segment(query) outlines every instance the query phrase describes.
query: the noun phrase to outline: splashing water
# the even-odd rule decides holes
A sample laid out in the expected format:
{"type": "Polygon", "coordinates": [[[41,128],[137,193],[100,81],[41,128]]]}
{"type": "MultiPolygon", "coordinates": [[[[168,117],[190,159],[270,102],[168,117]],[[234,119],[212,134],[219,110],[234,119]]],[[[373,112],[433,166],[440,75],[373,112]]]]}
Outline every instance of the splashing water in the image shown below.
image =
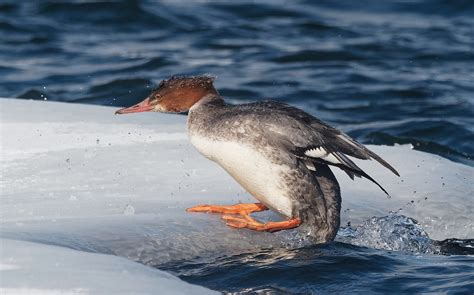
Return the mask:
{"type": "Polygon", "coordinates": [[[373,217],[363,223],[354,229],[349,226],[341,228],[338,234],[338,240],[345,243],[377,249],[410,252],[430,254],[435,254],[439,253],[433,242],[423,228],[415,219],[402,215],[390,213],[388,216],[378,217],[373,217]]]}
{"type": "Polygon", "coordinates": [[[393,251],[410,252],[416,254],[466,255],[474,255],[474,239],[446,239],[442,241],[432,240],[420,224],[413,218],[393,213],[390,214],[382,217],[373,217],[363,223],[355,228],[350,226],[340,228],[336,240],[342,242],[363,247],[393,251]]]}
{"type": "MultiPolygon", "coordinates": [[[[431,238],[420,223],[416,219],[392,211],[388,215],[380,217],[373,217],[354,227],[349,224],[346,226],[341,226],[334,241],[350,245],[380,250],[395,251],[411,255],[415,254],[434,255],[474,255],[474,239],[459,239],[453,238],[440,241],[431,238]]],[[[288,250],[293,250],[310,247],[314,247],[314,243],[311,241],[309,229],[301,227],[297,230],[293,231],[285,231],[274,233],[279,236],[282,247],[288,250]]]]}
{"type": "MultiPolygon", "coordinates": [[[[381,217],[372,217],[354,228],[350,225],[340,228],[335,241],[356,246],[375,249],[402,252],[412,254],[460,255],[474,255],[474,239],[446,239],[442,241],[432,240],[419,222],[413,218],[403,215],[390,212],[389,215],[381,217]]],[[[299,231],[285,232],[278,233],[282,241],[282,246],[288,249],[295,249],[313,246],[308,233],[304,230],[299,231]]]]}

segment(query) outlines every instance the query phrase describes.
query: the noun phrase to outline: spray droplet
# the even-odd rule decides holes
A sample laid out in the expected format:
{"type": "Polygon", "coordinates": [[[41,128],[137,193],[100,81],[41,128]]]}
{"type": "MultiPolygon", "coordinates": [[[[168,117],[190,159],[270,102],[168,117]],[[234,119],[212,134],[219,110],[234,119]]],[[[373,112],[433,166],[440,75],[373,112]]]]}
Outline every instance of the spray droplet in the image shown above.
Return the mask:
{"type": "Polygon", "coordinates": [[[135,213],[135,208],[131,205],[129,204],[128,203],[124,209],[123,214],[126,215],[134,215],[135,213]]]}

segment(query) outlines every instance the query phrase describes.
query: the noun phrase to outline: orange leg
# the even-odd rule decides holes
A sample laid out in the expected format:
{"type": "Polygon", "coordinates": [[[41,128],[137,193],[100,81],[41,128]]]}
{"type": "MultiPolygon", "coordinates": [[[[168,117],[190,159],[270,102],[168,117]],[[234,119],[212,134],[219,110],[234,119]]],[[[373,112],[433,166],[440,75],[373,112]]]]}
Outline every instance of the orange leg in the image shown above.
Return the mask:
{"type": "Polygon", "coordinates": [[[288,229],[292,229],[298,227],[301,223],[300,219],[294,218],[285,221],[273,222],[261,223],[257,221],[248,215],[237,216],[227,215],[223,215],[222,218],[226,220],[226,224],[231,227],[238,228],[246,228],[258,231],[265,231],[274,232],[288,229]]]}
{"type": "Polygon", "coordinates": [[[261,223],[251,217],[250,214],[254,212],[258,212],[268,210],[266,206],[261,203],[251,203],[249,204],[238,204],[229,206],[207,205],[200,205],[189,208],[185,211],[190,212],[219,213],[224,214],[236,214],[234,215],[223,215],[222,217],[228,226],[236,228],[246,228],[258,231],[265,231],[274,232],[287,229],[292,229],[298,227],[301,223],[300,219],[294,218],[285,221],[261,223]]]}
{"type": "Polygon", "coordinates": [[[268,210],[266,206],[261,203],[252,203],[248,204],[238,204],[229,206],[207,205],[200,205],[196,206],[186,209],[187,212],[198,212],[213,213],[230,214],[234,214],[247,215],[254,212],[258,212],[268,210]]]}

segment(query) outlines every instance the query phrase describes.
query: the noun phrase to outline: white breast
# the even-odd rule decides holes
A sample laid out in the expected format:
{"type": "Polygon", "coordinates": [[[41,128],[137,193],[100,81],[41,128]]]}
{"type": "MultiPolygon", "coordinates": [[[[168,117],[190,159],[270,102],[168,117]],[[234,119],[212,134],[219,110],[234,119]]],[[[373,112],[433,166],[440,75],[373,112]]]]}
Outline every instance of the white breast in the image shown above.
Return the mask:
{"type": "Polygon", "coordinates": [[[273,163],[258,151],[249,145],[231,141],[221,141],[211,140],[203,136],[190,134],[191,143],[206,157],[222,166],[231,176],[251,194],[261,202],[276,211],[286,216],[291,217],[292,213],[292,202],[286,193],[287,189],[284,184],[282,177],[289,168],[287,165],[278,165],[273,163]]]}

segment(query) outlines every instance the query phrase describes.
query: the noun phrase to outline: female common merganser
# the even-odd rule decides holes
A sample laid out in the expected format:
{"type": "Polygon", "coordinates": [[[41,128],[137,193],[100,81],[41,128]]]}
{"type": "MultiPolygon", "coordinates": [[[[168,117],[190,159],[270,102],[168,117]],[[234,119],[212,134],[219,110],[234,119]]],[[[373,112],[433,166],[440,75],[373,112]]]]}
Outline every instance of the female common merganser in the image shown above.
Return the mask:
{"type": "Polygon", "coordinates": [[[358,167],[348,156],[360,159],[374,159],[397,175],[397,171],[380,157],[344,133],[332,127],[300,109],[275,101],[268,101],[239,105],[227,105],[213,85],[214,78],[207,76],[175,77],[164,81],[143,101],[131,107],[118,110],[115,114],[123,114],[149,111],[175,113],[188,112],[187,127],[191,143],[206,157],[222,166],[232,177],[261,203],[251,204],[239,204],[231,206],[199,205],[186,210],[190,212],[204,212],[221,213],[228,226],[239,228],[247,228],[259,231],[276,231],[293,228],[303,225],[308,227],[310,235],[316,243],[322,243],[333,240],[340,225],[341,198],[339,184],[328,166],[334,166],[341,169],[351,177],[364,177],[375,183],[386,193],[378,183],[358,167]],[[261,223],[251,217],[250,213],[262,211],[268,209],[274,210],[287,218],[283,221],[261,223]]]}

